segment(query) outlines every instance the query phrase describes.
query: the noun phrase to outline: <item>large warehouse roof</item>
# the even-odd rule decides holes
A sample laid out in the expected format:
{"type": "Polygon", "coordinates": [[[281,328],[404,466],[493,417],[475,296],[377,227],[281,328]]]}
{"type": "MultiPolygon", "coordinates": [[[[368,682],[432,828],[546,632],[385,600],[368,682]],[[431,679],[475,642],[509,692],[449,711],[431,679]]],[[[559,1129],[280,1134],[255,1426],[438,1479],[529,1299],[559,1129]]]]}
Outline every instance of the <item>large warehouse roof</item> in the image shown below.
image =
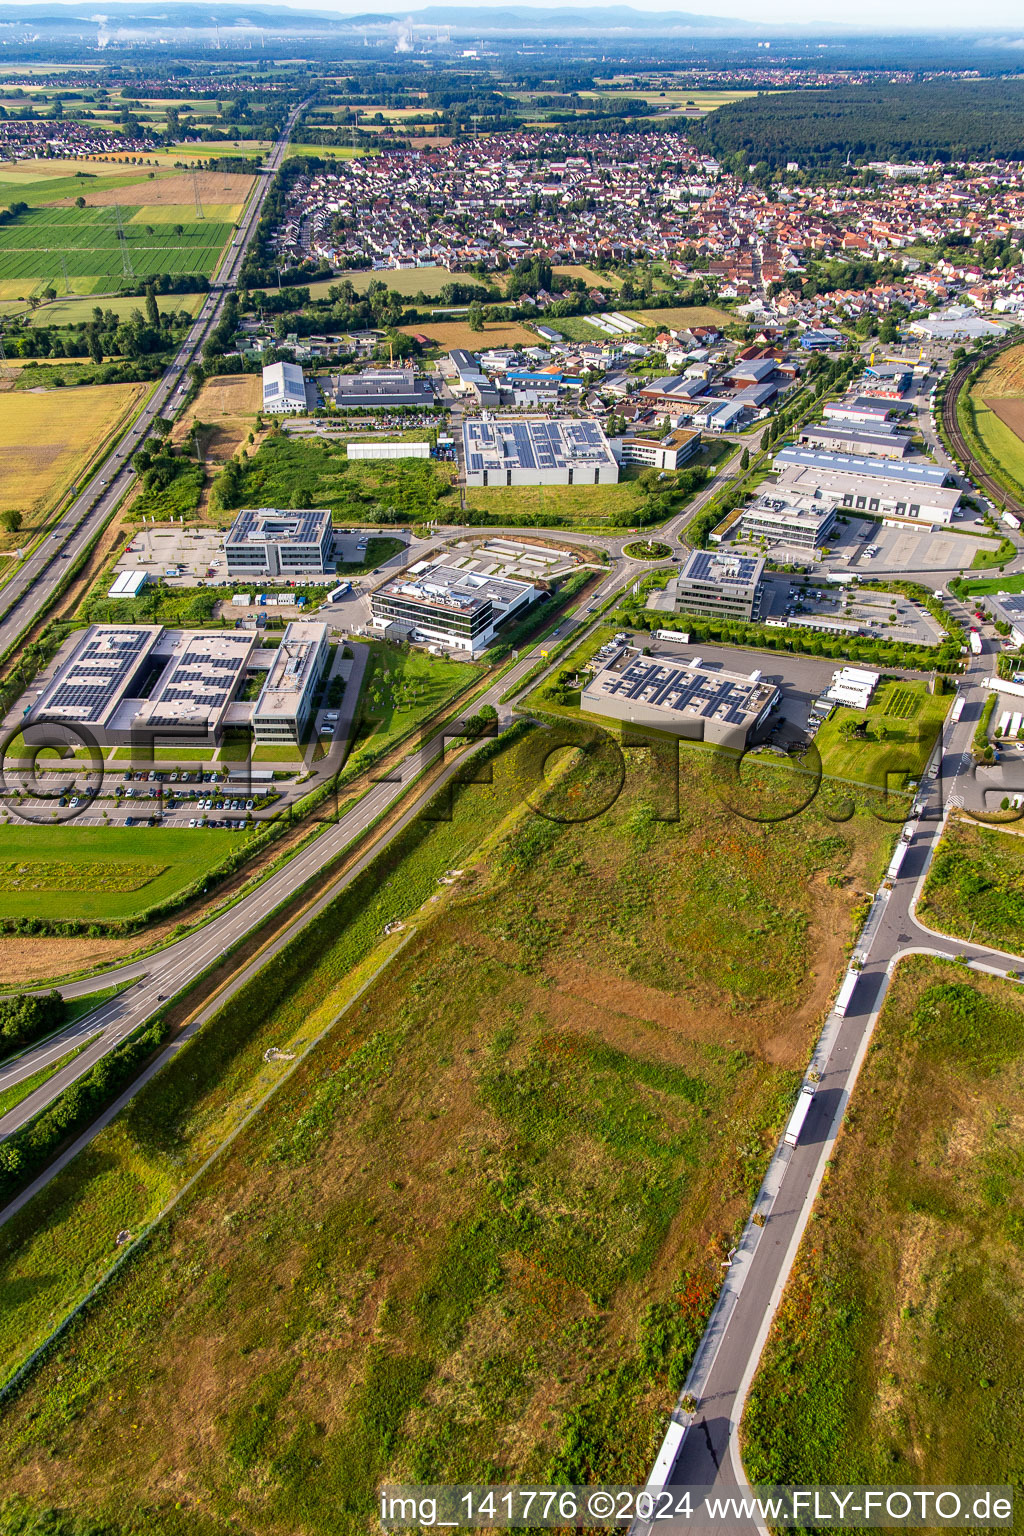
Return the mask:
{"type": "Polygon", "coordinates": [[[775,467],[805,466],[825,474],[835,473],[902,482],[907,484],[938,488],[946,485],[950,478],[949,471],[939,465],[917,461],[899,461],[832,453],[797,447],[784,447],[775,456],[775,467]]]}
{"type": "Polygon", "coordinates": [[[600,425],[594,420],[524,420],[466,421],[463,427],[464,448],[467,472],[521,470],[555,470],[577,465],[615,464],[614,456],[600,425]]]}

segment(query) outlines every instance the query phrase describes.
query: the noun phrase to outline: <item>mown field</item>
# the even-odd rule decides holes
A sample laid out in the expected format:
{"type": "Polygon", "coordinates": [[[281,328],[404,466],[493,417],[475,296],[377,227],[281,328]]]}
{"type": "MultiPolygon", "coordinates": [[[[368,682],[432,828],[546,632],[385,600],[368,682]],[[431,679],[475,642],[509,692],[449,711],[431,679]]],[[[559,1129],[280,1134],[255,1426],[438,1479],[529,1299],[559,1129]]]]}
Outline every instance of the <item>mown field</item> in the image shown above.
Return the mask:
{"type": "Polygon", "coordinates": [[[381,756],[393,742],[432,715],[478,680],[482,669],[475,664],[375,641],[370,643],[371,659],[363,684],[359,715],[349,768],[356,772],[363,764],[381,756]]]}
{"type": "MultiPolygon", "coordinates": [[[[8,284],[24,283],[26,295],[37,285],[63,287],[62,258],[77,291],[93,292],[116,288],[125,268],[115,206],[31,209],[0,229],[0,267],[8,284]]],[[[195,218],[194,208],[182,208],[180,220],[136,223],[133,218],[139,206],[121,206],[124,243],[136,278],[159,273],[212,275],[219,256],[233,232],[233,223],[195,218]]]]}
{"type": "Polygon", "coordinates": [[[622,313],[647,326],[657,329],[683,329],[695,326],[714,326],[722,328],[735,322],[736,316],[723,308],[705,305],[646,310],[622,307],[622,313]]]}
{"type": "Polygon", "coordinates": [[[917,913],[928,926],[956,937],[973,940],[1015,954],[1024,954],[1024,838],[1009,831],[999,831],[962,818],[950,819],[934,857],[917,913]]]}
{"type": "Polygon", "coordinates": [[[822,771],[830,776],[862,782],[882,788],[893,784],[894,776],[917,776],[923,771],[952,702],[952,694],[931,694],[924,682],[896,680],[881,685],[866,712],[839,706],[816,734],[815,743],[821,756],[822,771]],[[848,734],[850,725],[865,725],[864,736],[848,734]]]}
{"type": "Polygon", "coordinates": [[[238,844],[223,831],[199,829],[132,828],[25,825],[15,820],[0,826],[0,918],[40,917],[58,920],[118,920],[168,898],[227,857],[238,844]]]}
{"type": "Polygon", "coordinates": [[[634,480],[622,480],[613,485],[575,486],[466,487],[466,507],[487,513],[500,523],[514,525],[524,519],[536,526],[543,526],[550,520],[556,527],[565,519],[584,524],[599,524],[611,517],[635,510],[639,513],[645,499],[643,491],[634,480]]]}
{"type": "Polygon", "coordinates": [[[111,432],[131,414],[146,388],[141,385],[82,386],[58,406],[52,393],[5,393],[0,406],[0,511],[11,509],[22,511],[25,521],[20,533],[0,535],[0,547],[15,548],[44,521],[44,516],[68,485],[73,483],[111,432]],[[55,418],[59,415],[60,431],[55,433],[55,418]]]}
{"type": "Polygon", "coordinates": [[[517,322],[484,321],[482,331],[473,331],[465,321],[426,321],[421,324],[397,327],[410,336],[425,335],[437,346],[444,350],[459,348],[478,351],[493,347],[538,345],[537,334],[517,322]]]}
{"type": "Polygon", "coordinates": [[[843,1130],[757,1376],[744,1420],[744,1463],[752,1483],[1013,1484],[1024,1484],[1024,1402],[1019,1387],[1024,1361],[1021,1295],[1024,1278],[1024,1164],[1019,1129],[1024,1120],[1024,999],[1018,986],[943,962],[914,956],[899,965],[843,1130]]]}
{"type": "MultiPolygon", "coordinates": [[[[79,298],[70,297],[40,304],[31,314],[28,321],[30,327],[40,328],[84,324],[92,321],[94,308],[99,304],[104,312],[111,311],[121,320],[127,320],[133,311],[143,309],[145,301],[138,297],[103,297],[101,301],[92,296],[79,298]]],[[[155,295],[160,312],[174,314],[182,311],[195,316],[205,297],[203,293],[155,295]]]]}
{"type": "MultiPolygon", "coordinates": [[[[288,1063],[262,1061],[269,1045],[291,1052],[327,1024],[387,951],[384,924],[415,919],[408,944],[345,1015],[6,1409],[0,1473],[8,1494],[99,1518],[118,1536],[144,1511],[147,1533],[318,1532],[365,1536],[381,1480],[643,1479],[720,1280],[723,1257],[748,1209],[842,963],[854,906],[886,856],[889,833],[859,814],[840,829],[815,814],[761,828],[725,810],[698,754],[685,754],[686,794],[678,823],[655,819],[661,790],[645,752],[631,752],[628,789],[602,817],[569,825],[517,810],[540,765],[531,737],[494,761],[492,786],[466,785],[449,820],[422,820],[301,941],[178,1055],[170,1070],[26,1211],[0,1231],[0,1261],[8,1303],[0,1312],[0,1354],[6,1370],[109,1258],[118,1227],[139,1228],[236,1121],[240,1105],[285,1075],[288,1063]]],[[[571,771],[557,792],[561,809],[615,786],[571,771]]]]}

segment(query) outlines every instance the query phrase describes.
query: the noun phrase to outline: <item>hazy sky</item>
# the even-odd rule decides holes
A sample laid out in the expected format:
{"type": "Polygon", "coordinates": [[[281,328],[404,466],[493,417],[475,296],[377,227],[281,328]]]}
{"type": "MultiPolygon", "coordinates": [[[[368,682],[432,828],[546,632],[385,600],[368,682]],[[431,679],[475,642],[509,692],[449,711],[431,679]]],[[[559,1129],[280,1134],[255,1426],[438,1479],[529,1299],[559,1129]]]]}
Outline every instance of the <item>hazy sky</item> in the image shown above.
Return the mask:
{"type": "MultiPolygon", "coordinates": [[[[777,0],[768,8],[762,0],[625,0],[638,10],[687,12],[704,16],[738,17],[753,20],[760,16],[774,24],[796,22],[813,26],[833,21],[850,26],[886,29],[896,26],[902,31],[912,28],[924,30],[996,28],[1001,41],[1018,42],[1024,60],[1024,5],[1021,0],[979,0],[967,7],[959,0],[905,0],[896,7],[891,0],[860,0],[851,8],[824,7],[820,0],[777,0]]],[[[309,4],[319,10],[336,10],[342,15],[376,10],[391,14],[401,14],[401,5],[383,0],[373,0],[361,5],[350,0],[283,0],[292,5],[309,4]]],[[[473,0],[472,8],[483,12],[511,5],[534,4],[543,10],[568,6],[599,12],[602,0],[530,0],[473,0]]],[[[423,0],[406,13],[412,15],[432,0],[423,0]]],[[[436,0],[436,3],[467,4],[467,0],[436,0]]]]}

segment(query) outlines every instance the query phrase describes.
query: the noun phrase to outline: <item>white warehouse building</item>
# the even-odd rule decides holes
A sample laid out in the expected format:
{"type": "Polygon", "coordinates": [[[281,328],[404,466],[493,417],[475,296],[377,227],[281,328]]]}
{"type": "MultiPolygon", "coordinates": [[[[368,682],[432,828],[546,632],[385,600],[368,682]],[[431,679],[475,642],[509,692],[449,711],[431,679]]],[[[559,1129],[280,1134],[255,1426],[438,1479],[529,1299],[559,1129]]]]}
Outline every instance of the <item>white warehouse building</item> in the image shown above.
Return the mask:
{"type": "Polygon", "coordinates": [[[347,457],[352,460],[374,460],[429,459],[431,450],[430,443],[426,441],[418,442],[350,442],[347,446],[347,457]]]}
{"type": "Polygon", "coordinates": [[[306,409],[306,398],[303,372],[299,365],[287,362],[278,362],[264,367],[262,376],[263,394],[263,412],[274,414],[304,413],[306,409]]]}

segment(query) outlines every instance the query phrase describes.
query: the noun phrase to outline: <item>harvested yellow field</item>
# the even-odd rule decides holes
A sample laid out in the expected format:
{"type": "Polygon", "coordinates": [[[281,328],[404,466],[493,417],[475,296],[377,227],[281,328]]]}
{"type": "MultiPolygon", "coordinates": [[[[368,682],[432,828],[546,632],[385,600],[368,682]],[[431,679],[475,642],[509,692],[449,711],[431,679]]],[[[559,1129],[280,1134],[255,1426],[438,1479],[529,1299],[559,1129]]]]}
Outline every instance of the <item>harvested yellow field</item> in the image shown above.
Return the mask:
{"type": "Polygon", "coordinates": [[[657,329],[682,329],[694,326],[712,326],[721,327],[735,323],[736,317],[726,310],[713,306],[691,306],[683,307],[645,310],[625,309],[621,312],[647,326],[657,329]]]}
{"type": "Polygon", "coordinates": [[[971,393],[986,400],[1006,398],[1011,399],[1024,396],[1024,345],[1003,352],[986,368],[971,393]]]}
{"type": "Polygon", "coordinates": [[[235,455],[253,429],[255,417],[262,404],[262,381],[260,375],[251,374],[211,379],[205,382],[195,402],[176,424],[171,437],[176,442],[182,442],[195,419],[210,429],[202,437],[203,455],[207,462],[222,463],[235,455]]]}
{"type": "MultiPolygon", "coordinates": [[[[146,204],[138,208],[126,222],[136,225],[166,226],[181,223],[189,225],[193,232],[201,227],[197,224],[194,203],[146,204]]],[[[203,205],[204,219],[212,223],[235,223],[241,214],[244,205],[241,201],[231,204],[207,203],[204,198],[203,205]]]]}
{"type": "MultiPolygon", "coordinates": [[[[236,205],[244,203],[253,182],[253,176],[230,173],[199,171],[195,176],[205,213],[207,203],[214,204],[236,205]]],[[[153,180],[143,183],[146,206],[152,210],[159,206],[175,205],[191,210],[194,219],[194,184],[192,175],[158,176],[153,180]]],[[[88,206],[97,206],[126,202],[125,190],[114,187],[83,193],[88,206]]],[[[74,198],[64,199],[66,204],[73,204],[74,198]]]]}
{"type": "Polygon", "coordinates": [[[599,273],[586,266],[576,265],[556,266],[552,269],[555,275],[582,280],[590,286],[598,286],[606,288],[617,288],[621,287],[623,279],[616,274],[608,273],[599,273]]]}
{"type": "Polygon", "coordinates": [[[412,336],[425,335],[436,345],[444,349],[459,348],[476,351],[498,346],[537,345],[537,335],[516,322],[486,322],[482,331],[473,331],[466,322],[426,322],[420,325],[399,327],[403,332],[412,336]]]}
{"type": "Polygon", "coordinates": [[[25,521],[20,534],[3,536],[2,547],[15,547],[46,521],[47,515],[69,484],[73,482],[118,426],[130,416],[148,386],[138,384],[76,387],[57,394],[53,391],[6,393],[0,398],[0,512],[13,509],[23,512],[25,521]]]}
{"type": "MultiPolygon", "coordinates": [[[[30,182],[71,177],[94,164],[92,157],[84,156],[77,158],[53,159],[32,159],[20,160],[15,164],[0,166],[0,181],[5,183],[30,182]]],[[[88,174],[101,174],[105,176],[121,175],[138,178],[145,174],[137,165],[103,162],[103,172],[89,170],[88,174]]]]}

